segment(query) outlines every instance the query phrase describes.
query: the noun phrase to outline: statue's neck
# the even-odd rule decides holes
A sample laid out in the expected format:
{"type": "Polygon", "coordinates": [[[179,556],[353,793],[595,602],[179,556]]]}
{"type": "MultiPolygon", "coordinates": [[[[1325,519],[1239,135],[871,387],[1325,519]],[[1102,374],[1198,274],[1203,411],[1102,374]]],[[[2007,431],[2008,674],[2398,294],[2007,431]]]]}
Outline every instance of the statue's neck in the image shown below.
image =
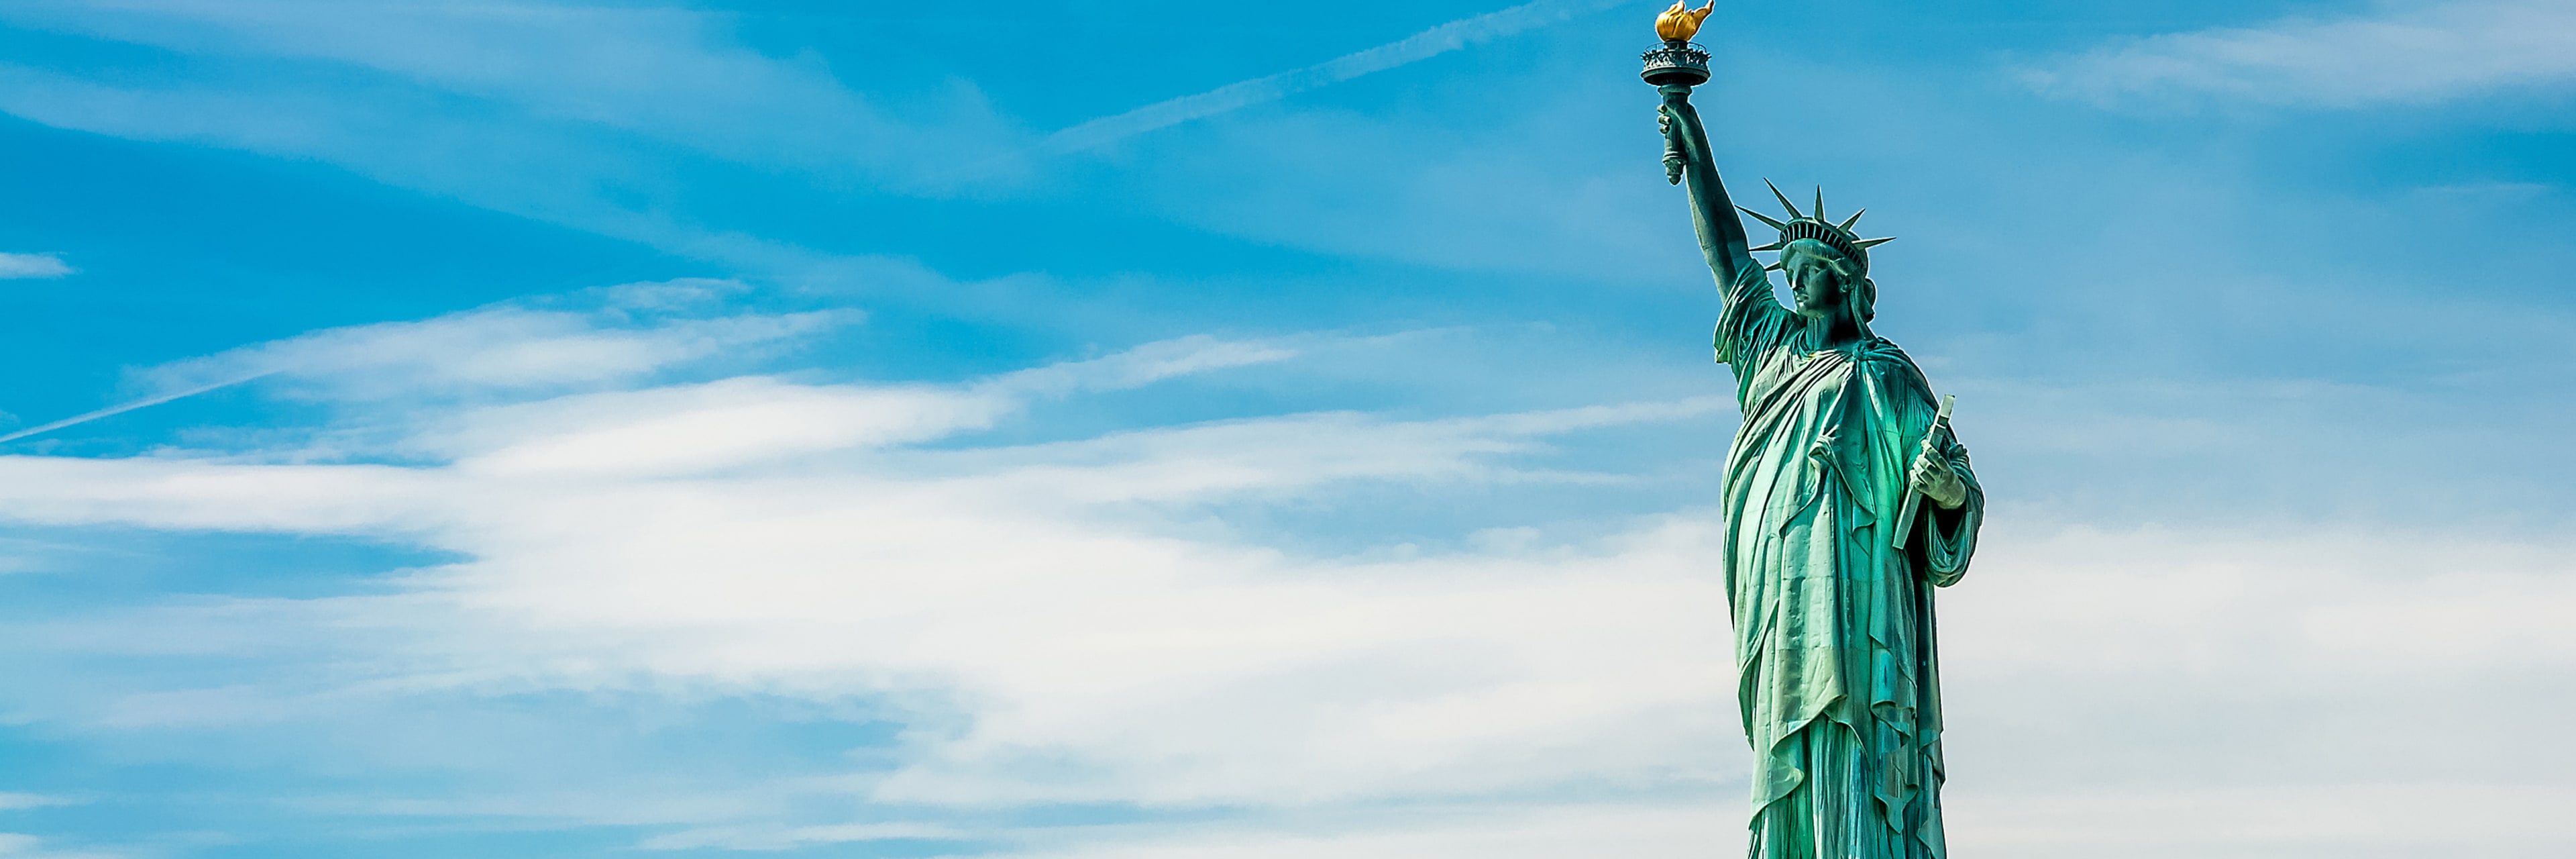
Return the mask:
{"type": "Polygon", "coordinates": [[[1806,326],[1802,334],[1805,340],[1806,352],[1843,350],[1869,340],[1873,336],[1866,325],[1847,314],[1836,313],[1823,316],[1804,317],[1806,326]]]}

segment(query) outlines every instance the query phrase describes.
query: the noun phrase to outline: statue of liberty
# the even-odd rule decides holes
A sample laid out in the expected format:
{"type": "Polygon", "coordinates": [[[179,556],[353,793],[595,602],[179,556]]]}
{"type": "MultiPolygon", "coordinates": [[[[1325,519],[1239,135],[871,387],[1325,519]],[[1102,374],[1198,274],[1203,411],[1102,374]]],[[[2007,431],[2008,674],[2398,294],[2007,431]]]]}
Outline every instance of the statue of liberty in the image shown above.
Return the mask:
{"type": "Polygon", "coordinates": [[[1729,588],[1743,724],[1754,755],[1749,857],[1756,859],[1940,859],[1947,856],[1938,794],[1944,777],[1933,593],[1964,575],[1981,521],[1983,494],[1921,371],[1901,349],[1871,331],[1876,286],[1869,275],[1869,248],[1887,239],[1860,239],[1850,230],[1860,215],[1829,221],[1821,192],[1804,213],[1773,187],[1788,221],[1743,209],[1779,231],[1779,241],[1753,248],[1711,158],[1707,135],[1687,98],[1690,85],[1706,80],[1705,53],[1687,43],[1704,11],[1676,8],[1658,24],[1667,46],[1648,53],[1648,81],[1660,85],[1668,177],[1686,186],[1699,239],[1723,298],[1714,338],[1716,358],[1733,370],[1743,421],[1730,450],[1722,489],[1725,515],[1723,567],[1729,588]],[[1780,305],[1766,271],[1782,271],[1795,306],[1780,305]],[[1750,254],[1775,249],[1779,260],[1766,268],[1750,254]]]}

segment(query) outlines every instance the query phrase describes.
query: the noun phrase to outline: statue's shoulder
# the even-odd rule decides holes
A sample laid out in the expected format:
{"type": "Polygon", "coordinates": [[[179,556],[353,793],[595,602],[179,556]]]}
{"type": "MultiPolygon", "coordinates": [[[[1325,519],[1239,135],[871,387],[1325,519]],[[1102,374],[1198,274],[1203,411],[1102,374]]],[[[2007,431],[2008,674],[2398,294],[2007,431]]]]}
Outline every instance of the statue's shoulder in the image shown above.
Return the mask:
{"type": "Polygon", "coordinates": [[[1862,360],[1872,362],[1892,362],[1908,368],[1915,368],[1915,364],[1908,354],[1894,342],[1883,337],[1872,336],[1868,341],[1860,345],[1857,350],[1862,360]]]}
{"type": "Polygon", "coordinates": [[[1891,383],[1909,385],[1928,398],[1931,390],[1927,378],[1909,355],[1895,343],[1882,337],[1874,337],[1858,351],[1864,371],[1881,377],[1891,383]]]}

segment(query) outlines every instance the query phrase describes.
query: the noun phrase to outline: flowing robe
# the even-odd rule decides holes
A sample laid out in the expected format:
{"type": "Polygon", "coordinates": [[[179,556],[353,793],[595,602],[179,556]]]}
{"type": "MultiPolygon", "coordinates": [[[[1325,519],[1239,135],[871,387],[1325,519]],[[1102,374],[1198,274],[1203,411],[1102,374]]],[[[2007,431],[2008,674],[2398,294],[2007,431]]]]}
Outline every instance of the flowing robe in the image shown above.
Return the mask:
{"type": "Polygon", "coordinates": [[[1726,517],[1724,564],[1736,637],[1741,715],[1755,756],[1750,856],[1756,859],[1942,859],[1946,854],[1937,796],[1943,777],[1932,588],[1954,583],[1965,573],[1981,518],[1982,496],[1964,450],[1945,426],[1936,427],[1934,400],[1919,369],[1895,344],[1874,337],[1840,350],[1809,351],[1803,347],[1805,321],[1779,304],[1762,269],[1747,265],[1728,292],[1715,340],[1717,358],[1733,368],[1744,421],[1730,451],[1723,491],[1726,517]],[[1921,498],[1907,546],[1891,547],[1891,534],[1910,485],[1906,475],[1928,431],[1941,456],[1969,487],[1966,503],[1953,511],[1921,498]]]}

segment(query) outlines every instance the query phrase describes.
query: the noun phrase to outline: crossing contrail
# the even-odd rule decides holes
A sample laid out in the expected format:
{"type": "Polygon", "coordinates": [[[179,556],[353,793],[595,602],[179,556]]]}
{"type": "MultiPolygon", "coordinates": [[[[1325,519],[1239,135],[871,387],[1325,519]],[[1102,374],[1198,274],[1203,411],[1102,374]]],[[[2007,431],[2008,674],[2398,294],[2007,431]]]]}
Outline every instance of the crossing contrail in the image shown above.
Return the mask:
{"type": "Polygon", "coordinates": [[[1468,46],[1557,23],[1634,0],[1539,0],[1529,3],[1438,25],[1406,38],[1301,68],[1243,81],[1198,94],[1176,98],[1070,126],[1047,137],[1041,147],[1049,152],[1067,152],[1091,149],[1143,133],[1269,101],[1436,56],[1468,46]]]}
{"type": "Polygon", "coordinates": [[[0,436],[0,444],[34,435],[187,397],[251,381],[277,372],[272,370],[249,375],[225,381],[158,395],[113,406],[45,424],[16,431],[0,436]]]}

